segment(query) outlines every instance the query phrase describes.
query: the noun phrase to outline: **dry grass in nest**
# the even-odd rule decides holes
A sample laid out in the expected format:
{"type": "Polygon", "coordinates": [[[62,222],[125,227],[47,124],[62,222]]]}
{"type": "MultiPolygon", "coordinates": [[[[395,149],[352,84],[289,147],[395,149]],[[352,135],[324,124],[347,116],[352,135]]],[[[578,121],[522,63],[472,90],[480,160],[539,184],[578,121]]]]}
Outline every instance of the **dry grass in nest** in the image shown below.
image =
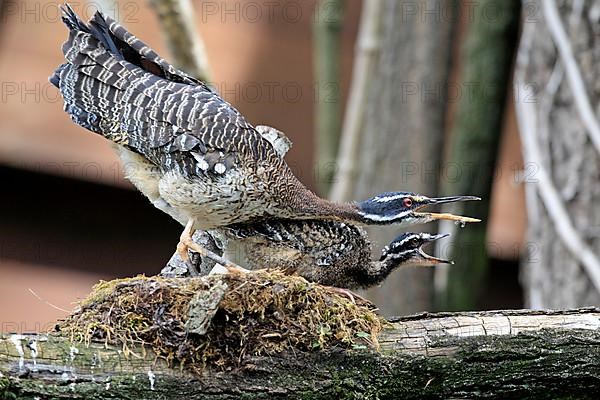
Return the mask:
{"type": "Polygon", "coordinates": [[[136,346],[150,346],[157,355],[169,361],[185,364],[198,371],[208,364],[224,368],[241,365],[245,356],[273,354],[289,350],[298,351],[315,351],[334,347],[353,348],[377,348],[377,336],[382,328],[382,321],[368,305],[356,305],[347,297],[329,288],[309,282],[300,277],[286,275],[277,271],[257,271],[252,273],[237,275],[217,275],[208,277],[187,279],[151,277],[142,276],[99,283],[80,305],[80,309],[59,324],[58,331],[74,340],[81,342],[100,341],[119,346],[127,353],[136,346]],[[217,300],[205,334],[192,333],[186,328],[195,296],[201,295],[216,287],[225,288],[217,300]]]}

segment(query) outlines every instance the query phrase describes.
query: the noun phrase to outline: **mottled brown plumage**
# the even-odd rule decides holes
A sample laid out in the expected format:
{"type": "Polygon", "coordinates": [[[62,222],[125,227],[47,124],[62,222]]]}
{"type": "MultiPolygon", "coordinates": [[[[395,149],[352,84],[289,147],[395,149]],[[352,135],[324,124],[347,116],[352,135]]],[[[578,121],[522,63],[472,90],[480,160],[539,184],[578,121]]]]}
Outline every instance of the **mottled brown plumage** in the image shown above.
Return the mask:
{"type": "Polygon", "coordinates": [[[422,246],[446,236],[423,233],[403,233],[383,250],[380,260],[371,260],[372,247],[366,233],[363,229],[353,224],[327,220],[313,221],[275,220],[252,224],[233,225],[222,230],[229,240],[228,250],[241,253],[250,268],[279,268],[289,274],[297,274],[311,281],[340,288],[366,288],[382,282],[391,272],[400,267],[408,265],[430,266],[440,263],[450,263],[448,261],[430,256],[423,252],[422,246]]]}
{"type": "MultiPolygon", "coordinates": [[[[206,229],[267,217],[308,218],[323,216],[346,218],[359,218],[355,204],[333,204],[317,197],[300,183],[274,148],[239,112],[205,84],[176,69],[161,58],[151,49],[110,18],[97,12],[89,25],[81,21],[67,4],[63,18],[70,31],[68,41],[62,46],[66,61],[49,80],[60,89],[65,101],[65,108],[74,122],[109,139],[123,148],[141,156],[142,162],[153,166],[158,177],[158,196],[188,219],[194,219],[195,227],[206,229]]],[[[134,170],[145,167],[136,162],[128,166],[134,170]]]]}

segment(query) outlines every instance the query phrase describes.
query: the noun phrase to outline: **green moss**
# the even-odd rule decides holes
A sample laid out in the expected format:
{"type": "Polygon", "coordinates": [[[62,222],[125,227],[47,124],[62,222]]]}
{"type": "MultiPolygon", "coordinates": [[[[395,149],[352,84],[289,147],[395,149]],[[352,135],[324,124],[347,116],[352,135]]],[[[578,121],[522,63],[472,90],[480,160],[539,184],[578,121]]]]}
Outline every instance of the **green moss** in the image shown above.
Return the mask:
{"type": "Polygon", "coordinates": [[[10,379],[7,377],[0,377],[0,399],[7,400],[11,400],[15,399],[16,400],[17,398],[16,388],[12,387],[10,379]]]}
{"type": "Polygon", "coordinates": [[[80,305],[80,309],[58,325],[59,332],[77,342],[103,341],[108,344],[119,345],[127,355],[136,347],[148,346],[159,356],[174,364],[184,364],[199,372],[208,364],[223,368],[240,364],[246,356],[274,354],[289,350],[307,352],[335,347],[350,348],[377,348],[377,336],[382,327],[382,321],[368,304],[355,304],[347,297],[332,289],[308,282],[301,277],[285,275],[276,271],[259,271],[237,275],[223,275],[190,279],[170,279],[144,276],[99,283],[80,305]],[[197,315],[197,310],[190,314],[190,304],[203,304],[191,301],[202,291],[207,292],[217,285],[226,288],[214,313],[208,313],[210,325],[203,335],[188,332],[186,324],[189,314],[197,315]]]}

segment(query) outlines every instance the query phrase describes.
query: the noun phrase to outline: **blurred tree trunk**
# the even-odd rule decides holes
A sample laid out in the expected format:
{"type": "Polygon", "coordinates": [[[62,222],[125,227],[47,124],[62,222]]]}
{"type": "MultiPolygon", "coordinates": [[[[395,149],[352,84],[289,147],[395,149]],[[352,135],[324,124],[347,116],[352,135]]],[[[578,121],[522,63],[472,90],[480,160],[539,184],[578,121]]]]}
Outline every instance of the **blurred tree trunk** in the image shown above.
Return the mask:
{"type": "Polygon", "coordinates": [[[187,73],[197,78],[206,82],[210,81],[211,74],[204,44],[199,34],[198,35],[195,28],[194,9],[190,0],[149,0],[157,15],[159,20],[172,57],[175,59],[176,66],[187,73]]]}
{"type": "MultiPolygon", "coordinates": [[[[482,197],[481,201],[457,204],[447,210],[482,219],[482,223],[469,225],[466,229],[457,229],[452,223],[444,224],[444,232],[453,231],[450,259],[455,260],[455,265],[440,270],[439,275],[448,274],[437,302],[439,309],[462,310],[475,308],[488,267],[486,234],[492,185],[513,63],[517,42],[520,2],[516,1],[497,2],[493,0],[483,0],[473,8],[473,21],[469,23],[461,51],[461,63],[460,83],[456,86],[460,95],[451,133],[452,143],[445,165],[456,165],[461,174],[457,180],[451,180],[449,175],[441,182],[444,195],[474,195],[482,197]]],[[[455,96],[449,87],[449,98],[455,96]]]]}
{"type": "MultiPolygon", "coordinates": [[[[394,190],[407,190],[435,196],[438,186],[438,174],[445,123],[446,103],[443,95],[449,73],[453,27],[454,23],[440,14],[442,9],[453,1],[410,1],[384,0],[382,7],[380,57],[370,84],[364,127],[364,132],[357,161],[357,180],[352,192],[352,199],[362,199],[378,192],[394,190]],[[426,15],[425,10],[435,10],[426,15]]],[[[428,269],[404,269],[393,274],[380,289],[372,289],[368,295],[376,304],[386,304],[382,309],[383,314],[397,313],[402,314],[431,309],[433,296],[432,271],[428,269]]],[[[370,237],[374,243],[377,251],[392,240],[399,232],[397,227],[378,227],[369,228],[370,237]]]]}
{"type": "Polygon", "coordinates": [[[382,16],[382,0],[364,0],[362,6],[359,31],[355,47],[355,51],[351,85],[343,121],[342,129],[337,156],[338,170],[331,188],[329,196],[331,200],[340,202],[351,200],[351,191],[356,178],[357,170],[356,159],[359,152],[362,137],[365,131],[365,119],[366,111],[364,106],[367,102],[371,82],[374,76],[379,57],[381,40],[380,36],[382,16]]]}
{"type": "Polygon", "coordinates": [[[315,108],[316,159],[317,164],[316,169],[318,173],[317,185],[320,195],[326,195],[330,187],[335,169],[335,162],[341,128],[341,86],[340,82],[341,70],[341,33],[343,21],[344,0],[320,0],[316,5],[315,9],[313,31],[314,65],[316,92],[318,96],[315,108]]]}
{"type": "Polygon", "coordinates": [[[600,0],[591,2],[575,1],[539,1],[527,3],[523,13],[525,19],[519,52],[516,80],[522,90],[525,84],[529,90],[516,93],[517,112],[523,145],[525,164],[524,178],[527,185],[527,201],[529,222],[527,256],[522,265],[522,281],[525,289],[527,305],[532,308],[565,307],[600,303],[600,130],[598,123],[600,100],[600,51],[600,27],[597,22],[600,0]]]}

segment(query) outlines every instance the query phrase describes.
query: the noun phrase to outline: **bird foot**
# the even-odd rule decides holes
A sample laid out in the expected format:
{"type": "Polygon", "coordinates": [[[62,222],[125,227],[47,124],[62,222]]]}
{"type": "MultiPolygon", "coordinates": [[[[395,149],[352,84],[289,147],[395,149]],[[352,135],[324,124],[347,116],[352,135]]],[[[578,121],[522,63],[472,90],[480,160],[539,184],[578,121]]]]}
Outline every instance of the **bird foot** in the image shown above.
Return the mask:
{"type": "Polygon", "coordinates": [[[181,258],[189,268],[191,276],[198,276],[199,274],[196,268],[190,260],[188,251],[191,250],[221,265],[230,273],[243,273],[248,271],[245,269],[227,260],[193,241],[192,237],[193,233],[193,220],[190,219],[180,237],[180,240],[177,246],[177,251],[181,258]]]}
{"type": "Polygon", "coordinates": [[[225,267],[221,264],[217,263],[210,272],[209,275],[227,274],[231,274],[248,273],[252,271],[246,269],[242,267],[238,267],[234,268],[235,269],[225,267]]]}
{"type": "Polygon", "coordinates": [[[181,241],[177,245],[177,250],[176,250],[186,267],[190,277],[195,277],[199,276],[199,272],[194,264],[191,260],[189,253],[190,246],[187,245],[181,241]]]}

